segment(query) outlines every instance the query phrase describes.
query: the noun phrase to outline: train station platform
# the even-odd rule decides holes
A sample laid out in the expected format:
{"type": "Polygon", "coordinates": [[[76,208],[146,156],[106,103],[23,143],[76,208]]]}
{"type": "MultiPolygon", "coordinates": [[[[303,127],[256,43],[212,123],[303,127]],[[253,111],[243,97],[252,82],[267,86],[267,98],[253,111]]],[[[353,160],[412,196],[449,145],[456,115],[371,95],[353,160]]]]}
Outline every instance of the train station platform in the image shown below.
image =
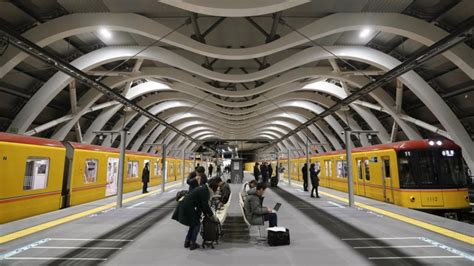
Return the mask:
{"type": "MultiPolygon", "coordinates": [[[[290,228],[291,242],[289,246],[272,247],[251,237],[248,241],[220,241],[215,249],[200,249],[192,251],[183,248],[184,237],[188,229],[170,218],[176,204],[174,197],[177,190],[182,189],[181,182],[168,184],[165,194],[156,186],[147,194],[129,193],[125,196],[124,208],[114,209],[115,197],[6,224],[0,226],[0,265],[50,264],[55,265],[70,264],[151,265],[367,265],[471,265],[474,261],[473,225],[466,224],[410,210],[360,197],[356,197],[358,208],[349,208],[344,200],[346,194],[321,187],[321,199],[310,198],[308,192],[302,191],[299,182],[293,182],[291,187],[285,182],[280,182],[279,187],[266,189],[264,205],[272,207],[277,202],[283,203],[278,214],[278,225],[290,228]],[[459,234],[449,236],[450,231],[459,234]],[[429,224],[432,228],[423,228],[429,224]],[[404,221],[401,217],[409,219],[404,221]]],[[[241,184],[231,184],[232,194],[226,217],[233,217],[241,214],[238,203],[241,184]]],[[[252,179],[252,175],[246,174],[246,180],[252,179]]]]}

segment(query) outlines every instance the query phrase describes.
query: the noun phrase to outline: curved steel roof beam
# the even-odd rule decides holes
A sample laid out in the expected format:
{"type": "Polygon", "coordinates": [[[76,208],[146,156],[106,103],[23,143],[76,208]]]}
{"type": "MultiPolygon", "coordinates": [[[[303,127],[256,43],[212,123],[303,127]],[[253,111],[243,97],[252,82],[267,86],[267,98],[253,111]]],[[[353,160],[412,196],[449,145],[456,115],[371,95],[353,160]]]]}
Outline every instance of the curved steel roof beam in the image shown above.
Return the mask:
{"type": "MultiPolygon", "coordinates": [[[[428,46],[445,37],[448,33],[438,27],[423,20],[397,13],[336,13],[317,20],[298,30],[313,40],[325,37],[329,35],[347,31],[359,30],[363,28],[369,27],[374,31],[381,31],[398,35],[411,39],[428,46]]],[[[101,27],[105,26],[112,30],[123,31],[141,35],[157,40],[173,30],[153,20],[140,15],[128,13],[124,14],[112,13],[82,14],[76,13],[54,19],[35,27],[22,35],[43,48],[59,40],[84,33],[97,31],[101,27]]],[[[254,47],[238,49],[229,49],[207,45],[194,40],[178,32],[174,32],[162,40],[162,42],[196,53],[213,58],[236,60],[242,60],[262,57],[294,47],[308,42],[308,40],[294,31],[270,43],[254,47]]],[[[470,77],[474,79],[474,59],[470,48],[466,44],[461,44],[444,53],[444,56],[454,63],[470,77]]],[[[0,59],[0,79],[28,56],[13,50],[7,50],[6,54],[0,59]]]]}

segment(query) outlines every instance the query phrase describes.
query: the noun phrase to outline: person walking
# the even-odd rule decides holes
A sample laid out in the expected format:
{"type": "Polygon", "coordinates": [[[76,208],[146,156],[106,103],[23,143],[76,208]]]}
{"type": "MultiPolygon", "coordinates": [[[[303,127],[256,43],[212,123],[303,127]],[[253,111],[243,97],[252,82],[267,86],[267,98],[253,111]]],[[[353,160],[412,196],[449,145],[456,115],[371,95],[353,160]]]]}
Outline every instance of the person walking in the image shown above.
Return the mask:
{"type": "Polygon", "coordinates": [[[254,178],[258,183],[260,175],[261,174],[260,171],[259,164],[257,161],[254,166],[254,178]]]}
{"type": "Polygon", "coordinates": [[[260,171],[262,178],[262,180],[261,181],[266,184],[268,181],[268,171],[267,167],[266,162],[263,162],[260,167],[260,171]]]}
{"type": "Polygon", "coordinates": [[[268,170],[268,177],[271,179],[273,172],[272,164],[270,163],[269,163],[267,168],[268,170]]]}
{"type": "Polygon", "coordinates": [[[304,191],[308,191],[308,170],[307,172],[308,168],[307,168],[308,166],[306,162],[302,168],[303,184],[304,191]]]}
{"type": "Polygon", "coordinates": [[[315,164],[313,162],[310,167],[310,175],[312,186],[311,193],[311,197],[314,197],[313,193],[315,192],[316,194],[316,198],[320,198],[318,192],[319,181],[319,177],[320,169],[316,170],[315,168],[315,164]]]}
{"type": "Polygon", "coordinates": [[[150,175],[149,168],[149,164],[150,163],[146,162],[142,172],[142,182],[143,184],[142,189],[142,193],[148,193],[147,187],[148,189],[148,184],[150,180],[149,173],[150,175]]]}
{"type": "Polygon", "coordinates": [[[209,204],[210,200],[222,182],[221,178],[217,177],[209,180],[209,182],[190,191],[178,204],[172,216],[172,219],[177,221],[182,224],[189,227],[184,243],[184,248],[189,248],[191,251],[200,247],[200,245],[196,243],[200,229],[202,212],[206,216],[211,217],[212,221],[219,222],[218,218],[214,214],[209,204]]]}

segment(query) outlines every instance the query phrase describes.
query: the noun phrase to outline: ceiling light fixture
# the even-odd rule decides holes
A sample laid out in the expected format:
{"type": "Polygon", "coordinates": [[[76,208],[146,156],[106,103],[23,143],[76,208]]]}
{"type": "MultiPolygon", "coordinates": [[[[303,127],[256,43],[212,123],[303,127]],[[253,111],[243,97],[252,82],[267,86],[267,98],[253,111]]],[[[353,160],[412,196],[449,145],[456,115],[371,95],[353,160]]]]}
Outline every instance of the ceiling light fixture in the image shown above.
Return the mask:
{"type": "Polygon", "coordinates": [[[365,38],[369,36],[372,32],[370,29],[367,28],[360,31],[362,32],[359,33],[359,37],[361,38],[365,38]]]}
{"type": "Polygon", "coordinates": [[[108,39],[112,38],[112,34],[111,31],[106,28],[100,28],[99,31],[98,31],[101,36],[107,39],[108,39]]]}

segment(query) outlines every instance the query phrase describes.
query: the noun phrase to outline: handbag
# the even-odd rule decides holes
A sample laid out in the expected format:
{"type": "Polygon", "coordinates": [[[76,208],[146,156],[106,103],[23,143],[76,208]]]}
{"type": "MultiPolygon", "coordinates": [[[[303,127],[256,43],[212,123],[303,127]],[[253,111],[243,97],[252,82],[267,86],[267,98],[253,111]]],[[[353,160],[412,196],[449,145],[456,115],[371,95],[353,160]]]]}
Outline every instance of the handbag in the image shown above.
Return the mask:
{"type": "Polygon", "coordinates": [[[288,245],[290,244],[290,240],[289,229],[285,228],[284,230],[286,231],[277,230],[279,231],[275,231],[270,228],[268,228],[267,241],[269,246],[275,246],[288,245]]]}
{"type": "Polygon", "coordinates": [[[178,191],[176,195],[175,200],[179,202],[180,201],[182,201],[187,194],[189,192],[186,190],[180,190],[182,191],[178,191]]]}

